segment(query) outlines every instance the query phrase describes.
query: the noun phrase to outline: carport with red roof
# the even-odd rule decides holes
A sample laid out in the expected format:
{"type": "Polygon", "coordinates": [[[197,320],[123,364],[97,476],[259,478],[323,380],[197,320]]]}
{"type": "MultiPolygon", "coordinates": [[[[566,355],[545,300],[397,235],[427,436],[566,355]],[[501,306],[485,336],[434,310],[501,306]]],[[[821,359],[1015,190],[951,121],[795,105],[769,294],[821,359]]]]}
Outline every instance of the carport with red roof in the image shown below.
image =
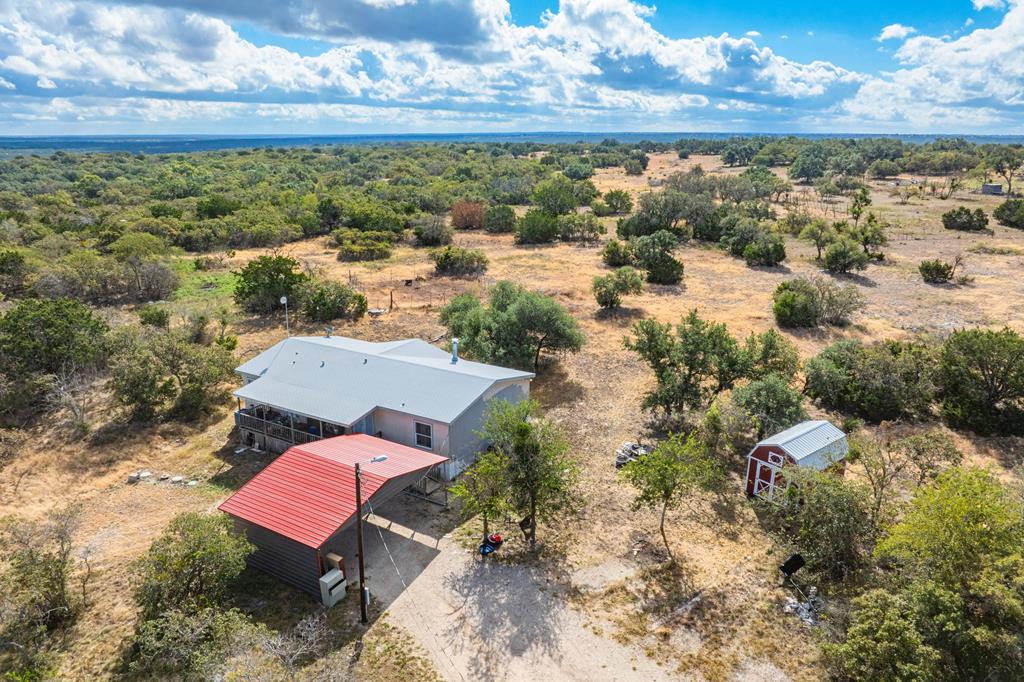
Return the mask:
{"type": "Polygon", "coordinates": [[[348,537],[356,519],[355,463],[361,466],[363,513],[380,506],[425,475],[430,468],[447,461],[446,457],[364,434],[351,434],[291,447],[220,505],[219,509],[232,516],[257,548],[249,558],[249,564],[319,598],[320,592],[319,579],[328,569],[323,558],[330,552],[344,557],[346,567],[354,566],[354,550],[348,537]],[[385,461],[370,462],[384,455],[385,461]]]}

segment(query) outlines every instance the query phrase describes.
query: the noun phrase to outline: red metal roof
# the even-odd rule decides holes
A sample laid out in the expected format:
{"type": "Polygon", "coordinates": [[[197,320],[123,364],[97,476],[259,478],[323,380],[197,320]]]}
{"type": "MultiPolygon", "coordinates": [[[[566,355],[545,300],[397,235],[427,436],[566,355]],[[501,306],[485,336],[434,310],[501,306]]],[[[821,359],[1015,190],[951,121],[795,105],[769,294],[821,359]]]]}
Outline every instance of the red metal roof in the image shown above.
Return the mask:
{"type": "Polygon", "coordinates": [[[276,459],[219,506],[220,510],[313,548],[318,548],[355,514],[354,463],[361,463],[363,508],[388,481],[425,470],[449,458],[364,434],[353,434],[330,438],[292,447],[276,459]],[[386,454],[387,461],[370,463],[369,459],[386,454]]]}

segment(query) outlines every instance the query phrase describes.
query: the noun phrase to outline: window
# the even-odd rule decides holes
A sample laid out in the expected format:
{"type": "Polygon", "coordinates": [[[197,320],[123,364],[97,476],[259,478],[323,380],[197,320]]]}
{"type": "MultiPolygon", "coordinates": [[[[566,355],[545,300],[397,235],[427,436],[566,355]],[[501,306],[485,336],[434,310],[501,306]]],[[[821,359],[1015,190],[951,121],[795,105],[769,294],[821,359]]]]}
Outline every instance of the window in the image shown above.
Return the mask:
{"type": "Polygon", "coordinates": [[[420,447],[432,449],[432,425],[418,422],[414,422],[415,428],[415,444],[420,447]]]}

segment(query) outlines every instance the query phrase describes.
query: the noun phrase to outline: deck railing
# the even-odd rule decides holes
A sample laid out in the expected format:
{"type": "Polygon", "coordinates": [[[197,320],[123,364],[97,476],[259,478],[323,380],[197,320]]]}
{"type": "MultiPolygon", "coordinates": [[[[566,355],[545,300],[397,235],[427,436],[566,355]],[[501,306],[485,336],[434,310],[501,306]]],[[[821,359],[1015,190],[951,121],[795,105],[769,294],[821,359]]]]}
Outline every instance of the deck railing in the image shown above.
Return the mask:
{"type": "Polygon", "coordinates": [[[312,434],[274,421],[269,421],[236,410],[236,424],[240,428],[259,433],[265,434],[276,439],[295,444],[302,444],[323,439],[321,435],[312,434]]]}

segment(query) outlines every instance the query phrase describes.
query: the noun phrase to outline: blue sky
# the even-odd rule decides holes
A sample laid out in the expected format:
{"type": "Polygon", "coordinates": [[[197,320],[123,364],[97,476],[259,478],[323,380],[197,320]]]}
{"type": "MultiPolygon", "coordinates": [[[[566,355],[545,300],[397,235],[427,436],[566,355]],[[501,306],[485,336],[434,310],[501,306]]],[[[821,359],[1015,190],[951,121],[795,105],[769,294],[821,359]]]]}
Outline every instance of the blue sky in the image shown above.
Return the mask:
{"type": "Polygon", "coordinates": [[[0,124],[8,134],[505,132],[534,130],[999,133],[1024,133],[1024,0],[909,0],[902,2],[819,3],[810,1],[646,4],[629,0],[506,1],[502,0],[98,0],[0,0],[0,124]]]}

